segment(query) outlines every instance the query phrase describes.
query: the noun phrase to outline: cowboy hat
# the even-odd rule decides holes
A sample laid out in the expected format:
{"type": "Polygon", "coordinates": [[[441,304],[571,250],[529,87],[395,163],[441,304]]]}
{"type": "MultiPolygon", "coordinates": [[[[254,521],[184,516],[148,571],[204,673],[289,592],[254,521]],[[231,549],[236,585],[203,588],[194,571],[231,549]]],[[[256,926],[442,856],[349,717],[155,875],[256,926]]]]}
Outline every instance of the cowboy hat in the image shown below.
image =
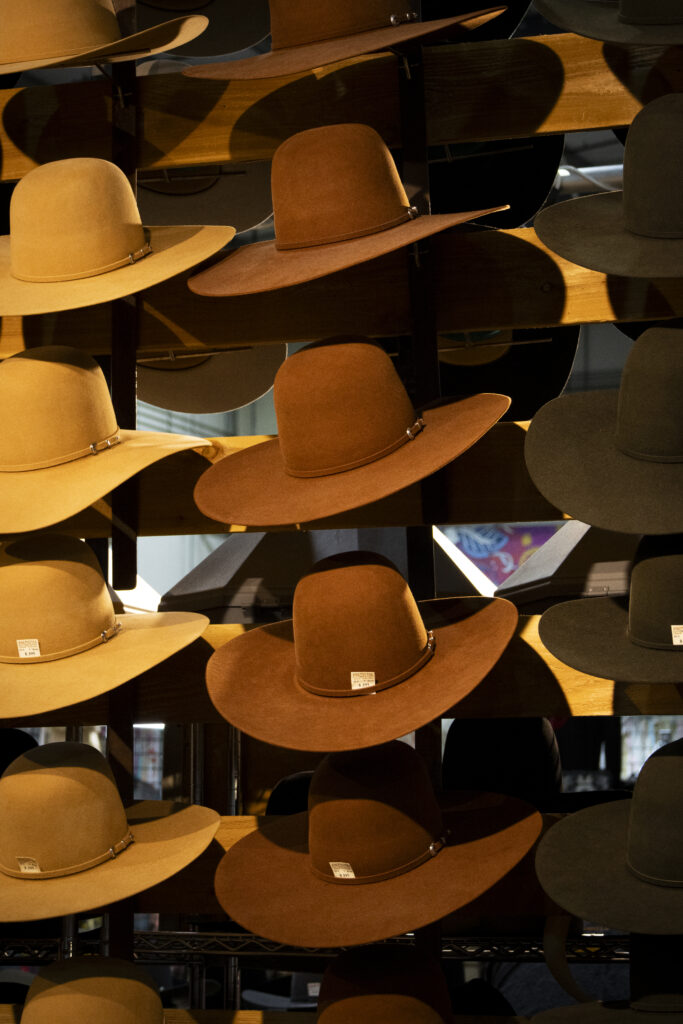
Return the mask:
{"type": "MultiPolygon", "coordinates": [[[[262,52],[268,48],[269,21],[267,0],[251,0],[247,5],[241,0],[137,0],[137,27],[151,26],[160,17],[159,10],[173,12],[175,16],[197,12],[207,17],[209,24],[207,31],[185,46],[180,55],[189,67],[194,57],[210,58],[213,62],[220,58],[216,55],[235,54],[248,48],[253,52],[262,52]]],[[[241,57],[250,55],[244,52],[241,57]]]]}
{"type": "Polygon", "coordinates": [[[305,130],[290,137],[279,146],[272,159],[271,183],[275,239],[243,246],[215,265],[187,280],[191,290],[203,296],[227,296],[257,293],[300,284],[373,259],[505,206],[438,215],[422,215],[410,204],[391,155],[377,131],[365,124],[337,124],[305,130]]]}
{"type": "Polygon", "coordinates": [[[174,875],[203,852],[213,838],[220,820],[216,811],[197,805],[173,805],[166,801],[141,801],[124,810],[108,761],[94,748],[80,742],[49,743],[19,756],[0,778],[0,918],[4,922],[33,920],[90,910],[138,893],[174,875]]]}
{"type": "Polygon", "coordinates": [[[205,616],[189,612],[130,614],[115,615],[107,586],[92,549],[81,540],[51,533],[18,538],[0,545],[0,658],[0,718],[15,718],[65,707],[105,692],[142,673],[200,637],[209,620],[205,616]]]}
{"type": "Polygon", "coordinates": [[[529,850],[540,832],[540,814],[524,802],[495,794],[458,794],[450,811],[443,818],[421,757],[404,742],[392,742],[359,751],[327,754],[315,771],[311,786],[308,812],[265,823],[233,846],[220,861],[215,878],[216,896],[226,912],[244,928],[278,942],[300,946],[346,946],[373,942],[419,928],[470,902],[506,874],[529,850]]]}
{"type": "Polygon", "coordinates": [[[227,80],[269,78],[311,70],[320,66],[375,51],[390,49],[405,43],[452,30],[460,37],[466,38],[469,31],[502,13],[506,7],[495,6],[448,18],[422,22],[409,0],[346,0],[345,4],[336,0],[318,0],[314,6],[309,0],[269,0],[270,14],[271,52],[244,59],[192,67],[183,73],[191,77],[227,80]]]}
{"type": "Polygon", "coordinates": [[[0,534],[38,530],[74,515],[149,465],[176,452],[209,446],[209,441],[184,435],[119,429],[104,375],[94,359],[85,352],[65,346],[47,346],[20,352],[0,363],[0,534]]]}
{"type": "Polygon", "coordinates": [[[678,0],[534,0],[535,9],[550,22],[566,31],[617,44],[659,44],[667,46],[683,43],[683,14],[678,0]]]}
{"type": "Polygon", "coordinates": [[[2,26],[0,37],[0,74],[53,66],[78,66],[132,60],[179,47],[201,34],[209,24],[208,18],[200,15],[178,18],[126,36],[122,36],[112,0],[52,0],[47,4],[37,0],[0,0],[0,19],[2,26]]]}
{"type": "Polygon", "coordinates": [[[221,715],[241,730],[265,742],[294,749],[326,751],[356,749],[398,738],[436,718],[466,696],[493,667],[514,633],[518,615],[513,605],[500,599],[462,598],[425,601],[417,605],[404,579],[388,561],[378,556],[356,552],[323,560],[295,588],[292,619],[251,630],[229,642],[213,654],[207,666],[207,685],[210,697],[221,715]],[[427,630],[421,616],[434,628],[427,630]]]}
{"type": "Polygon", "coordinates": [[[30,170],[15,187],[10,204],[10,235],[0,236],[0,316],[36,314],[93,305],[129,295],[167,279],[203,261],[228,243],[236,232],[230,226],[142,226],[133,190],[123,171],[109,161],[86,157],[53,161],[30,170]]]}
{"type": "Polygon", "coordinates": [[[632,346],[624,366],[619,391],[605,390],[563,395],[546,404],[533,419],[525,441],[525,461],[532,480],[544,497],[564,512],[585,523],[617,532],[659,534],[683,531],[683,433],[680,414],[680,390],[683,383],[683,329],[654,328],[644,332],[632,346]]]}
{"type": "Polygon", "coordinates": [[[426,410],[418,417],[389,357],[380,347],[365,340],[340,338],[314,344],[287,358],[275,377],[274,400],[280,436],[224,458],[204,472],[195,486],[194,498],[201,511],[213,519],[243,525],[266,525],[310,521],[363,505],[392,493],[431,474],[457,457],[491,428],[509,406],[508,397],[486,393],[426,410]]]}
{"type": "Polygon", "coordinates": [[[161,1000],[155,982],[139,964],[112,957],[89,957],[65,959],[42,967],[30,986],[21,1015],[21,1024],[72,1024],[76,1021],[92,1024],[163,1024],[164,1014],[161,1000]]]}
{"type": "Polygon", "coordinates": [[[677,277],[683,275],[683,193],[680,187],[680,168],[683,161],[683,93],[670,93],[652,101],[640,111],[631,124],[626,140],[624,153],[623,190],[575,198],[546,208],[535,218],[534,227],[539,238],[549,249],[571,262],[605,274],[632,277],[677,277]]]}

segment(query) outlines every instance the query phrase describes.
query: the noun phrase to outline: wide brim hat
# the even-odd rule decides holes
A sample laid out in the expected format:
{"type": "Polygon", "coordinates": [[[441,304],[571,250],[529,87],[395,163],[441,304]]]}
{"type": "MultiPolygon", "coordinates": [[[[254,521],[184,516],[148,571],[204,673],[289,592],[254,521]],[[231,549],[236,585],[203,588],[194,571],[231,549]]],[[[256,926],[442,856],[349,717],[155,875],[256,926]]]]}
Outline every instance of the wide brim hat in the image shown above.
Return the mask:
{"type": "Polygon", "coordinates": [[[76,956],[43,966],[35,977],[27,976],[32,983],[22,1010],[23,1024],[73,1024],[74,1020],[95,1021],[103,1024],[163,1024],[164,1012],[156,983],[148,973],[138,964],[112,957],[76,956]]]}
{"type": "MultiPolygon", "coordinates": [[[[647,44],[674,45],[683,43],[683,20],[678,16],[677,21],[666,22],[664,12],[657,21],[653,6],[646,1],[644,5],[632,2],[633,14],[637,13],[638,6],[647,11],[647,20],[628,20],[627,4],[619,3],[614,0],[534,0],[535,9],[550,22],[565,31],[616,44],[647,44]]],[[[673,17],[673,6],[669,11],[673,17]]]]}

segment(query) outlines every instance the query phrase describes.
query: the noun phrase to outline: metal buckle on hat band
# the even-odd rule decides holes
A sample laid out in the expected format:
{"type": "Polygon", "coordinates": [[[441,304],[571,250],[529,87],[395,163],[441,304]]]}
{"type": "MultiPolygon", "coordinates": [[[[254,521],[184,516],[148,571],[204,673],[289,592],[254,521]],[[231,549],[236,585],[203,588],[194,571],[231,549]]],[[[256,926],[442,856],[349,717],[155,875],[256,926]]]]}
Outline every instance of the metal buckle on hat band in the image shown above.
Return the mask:
{"type": "Polygon", "coordinates": [[[152,246],[148,241],[138,250],[129,254],[128,261],[131,265],[152,252],[152,246]]]}
{"type": "Polygon", "coordinates": [[[402,24],[407,23],[416,22],[418,19],[418,14],[414,11],[403,14],[392,14],[389,19],[391,26],[396,27],[402,24]]]}
{"type": "Polygon", "coordinates": [[[414,440],[417,435],[425,428],[425,423],[422,418],[418,418],[413,425],[406,430],[406,433],[409,439],[410,440],[414,440]]]}
{"type": "Polygon", "coordinates": [[[102,643],[106,643],[120,631],[122,627],[121,623],[117,622],[113,626],[106,629],[102,631],[100,635],[100,639],[102,643]]]}
{"type": "Polygon", "coordinates": [[[121,442],[120,435],[116,434],[102,441],[89,444],[89,453],[95,455],[102,451],[106,450],[121,442]]]}
{"type": "Polygon", "coordinates": [[[128,834],[116,843],[109,849],[108,854],[112,860],[114,859],[134,841],[134,837],[130,831],[128,834]]]}

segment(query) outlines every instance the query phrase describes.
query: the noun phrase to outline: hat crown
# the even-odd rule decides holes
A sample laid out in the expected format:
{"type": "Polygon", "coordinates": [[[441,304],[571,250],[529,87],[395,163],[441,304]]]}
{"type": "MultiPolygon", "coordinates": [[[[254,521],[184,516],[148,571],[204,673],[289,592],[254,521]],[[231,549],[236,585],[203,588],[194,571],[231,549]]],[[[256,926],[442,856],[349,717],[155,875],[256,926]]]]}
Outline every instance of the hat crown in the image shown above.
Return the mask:
{"type": "Polygon", "coordinates": [[[682,658],[681,667],[683,672],[683,534],[648,536],[641,541],[636,552],[631,573],[629,609],[629,639],[640,646],[681,652],[682,658]]]}
{"type": "Polygon", "coordinates": [[[309,846],[311,871],[327,881],[357,882],[376,881],[401,874],[429,859],[431,846],[441,838],[443,830],[442,818],[424,763],[414,750],[399,740],[380,746],[358,751],[330,754],[325,757],[314,774],[309,795],[309,846]]]}
{"type": "Polygon", "coordinates": [[[644,332],[634,343],[627,357],[622,374],[617,409],[616,445],[623,453],[648,461],[683,462],[683,420],[680,415],[680,393],[683,380],[683,331],[664,328],[654,328],[644,332]]]}
{"type": "Polygon", "coordinates": [[[85,542],[69,537],[46,534],[31,536],[8,542],[0,547],[0,662],[7,661],[21,666],[33,664],[37,661],[57,660],[96,645],[117,627],[111,598],[94,554],[85,542]]]}
{"type": "Polygon", "coordinates": [[[341,4],[336,0],[317,0],[313,17],[309,0],[270,0],[270,25],[273,50],[313,43],[356,34],[360,32],[391,27],[403,22],[417,20],[416,6],[408,0],[354,0],[341,4]]]}
{"type": "Polygon", "coordinates": [[[35,7],[33,12],[25,0],[2,0],[0,7],[0,21],[2,25],[0,36],[0,63],[7,63],[70,57],[117,41],[122,37],[111,0],[50,0],[35,7]]]}
{"type": "MultiPolygon", "coordinates": [[[[3,361],[0,365],[0,473],[36,469],[81,457],[90,457],[90,446],[114,437],[118,429],[112,403],[104,376],[94,359],[86,353],[66,346],[46,346],[25,351],[3,361]]],[[[107,457],[101,452],[98,457],[107,457]]]]}
{"type": "Polygon", "coordinates": [[[162,1003],[152,978],[139,965],[114,958],[77,958],[59,961],[41,969],[31,985],[22,1014],[22,1024],[72,1024],[76,1021],[96,1021],[100,1024],[164,1024],[162,1003]]]}
{"type": "Polygon", "coordinates": [[[124,173],[111,162],[94,158],[72,158],[47,163],[33,169],[15,186],[10,205],[10,274],[21,280],[39,282],[67,281],[95,276],[134,262],[147,243],[133,191],[124,173]]]}
{"type": "MultiPolygon", "coordinates": [[[[343,560],[331,558],[318,566],[298,583],[294,594],[293,621],[298,682],[307,690],[331,696],[369,696],[377,689],[397,683],[418,671],[432,651],[428,649],[429,638],[410,589],[400,574],[390,565],[370,561],[366,564],[344,564],[343,560]]],[[[364,556],[354,553],[354,561],[364,556]]]]}
{"type": "Polygon", "coordinates": [[[271,185],[277,250],[294,249],[333,243],[373,234],[408,221],[414,215],[389,150],[375,130],[363,124],[340,124],[310,129],[293,135],[278,147],[272,160],[271,185]]]}
{"type": "Polygon", "coordinates": [[[642,109],[633,120],[627,136],[624,154],[623,183],[623,210],[625,228],[637,235],[656,238],[683,238],[683,191],[680,187],[680,169],[683,162],[683,93],[672,93],[654,100],[642,109]]]}
{"type": "Polygon", "coordinates": [[[627,24],[646,25],[671,25],[683,23],[683,11],[679,0],[620,0],[619,9],[619,20],[627,24]]]}
{"type": "Polygon", "coordinates": [[[65,742],[48,744],[27,752],[12,762],[0,778],[0,819],[3,824],[0,834],[0,872],[39,881],[41,875],[52,873],[55,877],[75,873],[97,862],[103,862],[118,848],[129,832],[125,812],[110,769],[104,757],[93,747],[80,743],[65,742]]]}
{"type": "Polygon", "coordinates": [[[683,738],[657,749],[645,763],[636,782],[631,803],[627,845],[627,861],[629,869],[643,880],[660,885],[683,886],[683,844],[681,840],[680,810],[683,805],[683,738]]]}
{"type": "Polygon", "coordinates": [[[366,342],[333,339],[301,350],[286,360],[279,369],[274,382],[274,400],[278,426],[279,442],[285,470],[289,475],[315,477],[341,472],[376,460],[408,439],[407,431],[415,424],[416,416],[408,395],[389,358],[379,346],[366,342]]]}

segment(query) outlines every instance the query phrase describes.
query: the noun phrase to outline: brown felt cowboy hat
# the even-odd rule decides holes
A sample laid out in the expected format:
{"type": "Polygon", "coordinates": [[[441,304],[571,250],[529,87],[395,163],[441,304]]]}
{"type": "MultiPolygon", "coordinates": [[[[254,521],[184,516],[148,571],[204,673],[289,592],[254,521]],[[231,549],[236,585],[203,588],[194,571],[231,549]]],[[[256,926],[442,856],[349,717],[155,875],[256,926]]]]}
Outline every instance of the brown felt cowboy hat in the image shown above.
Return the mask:
{"type": "Polygon", "coordinates": [[[111,957],[89,957],[73,957],[43,967],[34,979],[28,992],[21,1016],[21,1024],[73,1024],[77,1021],[91,1024],[164,1024],[164,1010],[155,982],[139,964],[111,957]]]}
{"type": "Polygon", "coordinates": [[[236,233],[231,226],[142,226],[133,190],[124,173],[110,161],[87,157],[53,161],[34,168],[15,186],[10,205],[10,234],[0,237],[0,316],[36,314],[83,307],[126,296],[164,281],[204,260],[228,243],[236,233]]]}
{"type": "Polygon", "coordinates": [[[662,534],[683,531],[683,425],[680,414],[680,392],[683,385],[683,330],[663,327],[646,330],[633,345],[624,366],[619,391],[605,390],[564,395],[547,403],[533,419],[525,441],[525,460],[532,480],[545,497],[564,512],[585,523],[616,532],[662,534]]]}
{"type": "Polygon", "coordinates": [[[534,6],[543,17],[564,30],[592,38],[618,44],[651,44],[674,45],[683,43],[683,14],[679,0],[534,0],[534,6]]]}
{"type": "Polygon", "coordinates": [[[0,363],[0,534],[38,530],[58,522],[82,510],[149,465],[176,452],[209,446],[208,440],[177,434],[119,429],[104,375],[91,355],[66,346],[47,346],[18,353],[0,363]]]}
{"type": "Polygon", "coordinates": [[[454,226],[506,207],[435,215],[421,214],[410,204],[391,155],[377,131],[365,124],[338,124],[301,131],[280,144],[273,157],[271,175],[275,239],[243,246],[220,262],[187,280],[191,290],[205,296],[230,296],[268,291],[310,281],[373,259],[454,226]]]}
{"type": "Polygon", "coordinates": [[[452,461],[489,430],[510,405],[507,396],[482,394],[427,410],[418,416],[389,357],[380,347],[365,340],[341,339],[332,339],[301,350],[286,360],[275,377],[274,398],[279,437],[226,457],[204,472],[195,486],[194,499],[203,513],[220,521],[246,525],[268,525],[307,521],[328,516],[377,500],[423,478],[452,461]]]}
{"type": "Polygon", "coordinates": [[[112,0],[49,0],[48,4],[40,0],[0,0],[0,19],[2,26],[0,37],[0,74],[52,66],[78,66],[132,60],[179,47],[201,34],[210,23],[204,15],[181,17],[126,36],[122,36],[112,0]]]}
{"type": "Polygon", "coordinates": [[[228,914],[246,929],[278,942],[300,946],[348,946],[381,940],[425,925],[470,902],[504,876],[532,846],[540,831],[540,814],[523,801],[494,794],[458,794],[452,809],[443,817],[422,760],[412,748],[398,740],[360,751],[327,754],[315,771],[311,784],[308,813],[290,815],[263,825],[233,846],[221,860],[215,876],[216,896],[228,914]]]}
{"type": "Polygon", "coordinates": [[[644,537],[638,546],[632,568],[629,599],[610,597],[585,598],[562,603],[547,609],[541,617],[539,631],[542,642],[561,661],[588,674],[624,682],[673,683],[683,682],[683,534],[644,537]]]}
{"type": "Polygon", "coordinates": [[[323,65],[379,50],[384,50],[451,30],[451,34],[467,38],[468,33],[504,11],[504,6],[494,6],[454,17],[421,22],[414,4],[406,0],[326,0],[269,0],[270,14],[271,52],[244,59],[195,67],[183,73],[193,77],[225,80],[270,78],[314,69],[323,65]]]}
{"type": "Polygon", "coordinates": [[[326,751],[356,749],[398,738],[436,718],[473,690],[495,664],[513,635],[518,617],[514,605],[501,599],[461,598],[421,602],[418,607],[404,579],[387,560],[360,552],[325,559],[299,582],[294,593],[293,619],[254,629],[230,641],[213,654],[207,666],[207,685],[212,701],[222,716],[240,729],[267,743],[301,750],[326,751]]]}
{"type": "Polygon", "coordinates": [[[646,934],[680,934],[683,930],[683,843],[681,833],[683,798],[683,738],[660,748],[647,760],[640,773],[631,799],[589,807],[566,817],[551,827],[542,839],[536,854],[536,868],[541,884],[554,901],[572,914],[611,928],[646,934]]]}
{"type": "Polygon", "coordinates": [[[0,776],[0,920],[7,922],[33,920],[90,910],[134,895],[170,877],[191,862],[209,845],[218,827],[219,814],[200,805],[175,805],[165,801],[142,801],[124,809],[107,761],[96,749],[83,743],[50,743],[21,755],[0,776]]]}
{"type": "Polygon", "coordinates": [[[683,191],[680,187],[680,169],[683,162],[683,93],[671,93],[653,101],[640,111],[629,128],[624,151],[623,190],[581,197],[547,207],[535,218],[534,227],[541,241],[560,256],[575,263],[605,274],[647,278],[678,277],[683,274],[683,191]]]}
{"type": "Polygon", "coordinates": [[[204,615],[187,612],[174,612],[115,615],[111,598],[93,551],[83,540],[52,534],[26,536],[0,545],[0,668],[0,718],[16,718],[64,707],[106,692],[152,667],[198,638],[209,621],[204,615]]]}

